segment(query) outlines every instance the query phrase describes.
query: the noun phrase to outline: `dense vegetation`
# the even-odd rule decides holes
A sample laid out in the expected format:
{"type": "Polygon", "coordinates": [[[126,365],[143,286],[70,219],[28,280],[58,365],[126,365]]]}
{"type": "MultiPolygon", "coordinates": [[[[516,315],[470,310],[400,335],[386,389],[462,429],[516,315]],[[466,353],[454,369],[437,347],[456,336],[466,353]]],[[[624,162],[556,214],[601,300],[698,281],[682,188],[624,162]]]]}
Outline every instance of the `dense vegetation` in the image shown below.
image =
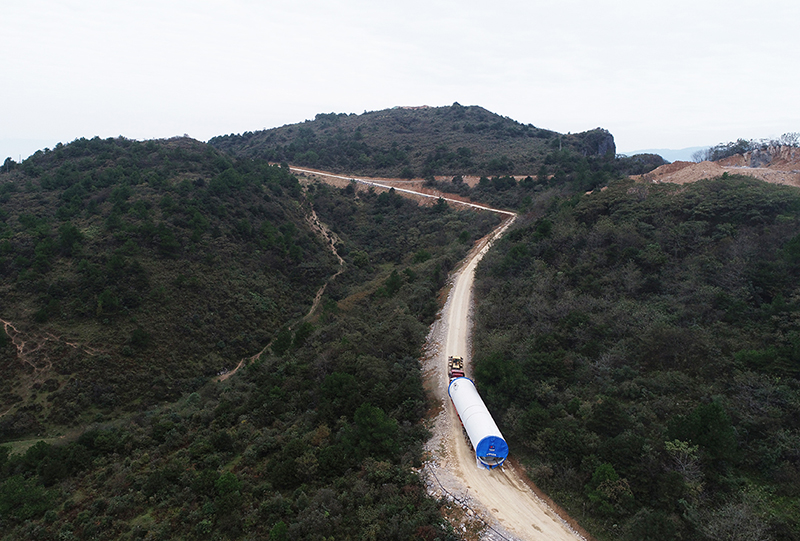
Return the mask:
{"type": "MultiPolygon", "coordinates": [[[[45,405],[67,389],[75,399],[77,417],[97,411],[97,421],[73,440],[38,443],[20,453],[8,453],[19,447],[0,446],[0,538],[5,539],[411,539],[456,539],[440,516],[440,502],[429,499],[412,468],[418,466],[425,432],[419,422],[426,408],[418,363],[419,351],[436,310],[436,296],[451,268],[497,220],[494,216],[451,210],[444,202],[425,208],[393,194],[311,185],[306,193],[283,168],[233,161],[209,178],[187,169],[193,161],[172,157],[177,177],[158,184],[121,182],[102,187],[109,195],[124,186],[133,192],[125,201],[133,208],[153,190],[162,190],[150,210],[159,220],[163,197],[172,197],[180,217],[196,198],[201,213],[204,191],[218,185],[217,175],[238,175],[242,182],[212,200],[227,211],[207,226],[209,231],[192,241],[193,230],[167,217],[156,223],[174,234],[177,254],[159,253],[159,243],[137,236],[147,222],[123,212],[114,227],[108,227],[111,201],[99,202],[99,217],[84,210],[68,218],[82,236],[69,255],[56,252],[36,280],[48,280],[52,272],[69,277],[71,258],[111,258],[123,246],[138,245],[134,254],[123,253],[129,267],[137,260],[148,273],[150,288],[159,283],[158,262],[183,261],[190,269],[196,256],[205,275],[184,272],[184,280],[166,279],[164,297],[144,296],[138,305],[121,304],[114,314],[82,313],[81,290],[69,288],[40,322],[31,314],[26,329],[90,335],[97,349],[116,344],[117,321],[132,319],[144,326],[149,313],[165,311],[165,321],[185,323],[185,315],[204,308],[191,288],[201,287],[207,305],[216,302],[208,275],[231,272],[251,258],[290,291],[292,303],[264,295],[285,310],[279,321],[261,320],[261,346],[272,343],[266,354],[224,382],[211,382],[202,363],[183,365],[193,384],[175,389],[173,395],[148,395],[133,412],[113,411],[93,400],[108,378],[123,378],[136,387],[139,366],[160,340],[157,328],[143,327],[151,337],[144,346],[128,343],[134,355],[105,356],[100,363],[81,350],[64,354],[73,369],[104,364],[91,373],[63,374],[62,360],[30,377],[57,381],[36,387],[24,404],[45,405]],[[316,289],[299,283],[307,278],[280,275],[283,257],[294,273],[330,276],[335,266],[297,215],[313,207],[323,222],[334,225],[346,270],[329,284],[316,317],[302,320],[316,289]],[[264,263],[273,246],[259,244],[271,229],[253,223],[249,239],[237,245],[235,228],[254,206],[278,203],[285,214],[269,221],[280,232],[295,224],[290,243],[264,263]],[[303,250],[301,262],[291,262],[292,245],[303,250]],[[208,237],[217,225],[221,234],[212,242],[208,237]],[[232,246],[217,253],[222,239],[232,246]],[[240,260],[233,245],[247,254],[240,260]],[[216,253],[213,265],[203,260],[216,253]],[[186,285],[195,278],[202,286],[186,285]]],[[[54,152],[77,152],[70,145],[38,157],[36,176],[16,177],[2,207],[12,217],[21,197],[49,201],[57,214],[62,192],[49,193],[41,180],[48,178],[47,161],[54,152]]],[[[7,262],[7,292],[24,291],[3,306],[26,314],[16,303],[43,301],[29,294],[14,261],[7,262]]],[[[254,296],[239,292],[240,284],[229,277],[218,300],[245,312],[254,296]]],[[[143,144],[153,164],[139,170],[147,177],[160,170],[158,155],[176,149],[176,142],[143,144]]],[[[161,369],[150,377],[151,388],[181,366],[182,357],[161,351],[161,369]]],[[[117,147],[138,149],[138,143],[115,140],[80,142],[113,153],[117,147]]],[[[7,217],[6,241],[22,244],[28,233],[7,217]]],[[[0,348],[10,370],[16,360],[14,347],[4,334],[0,348]]],[[[216,338],[194,334],[195,348],[219,351],[216,338]]],[[[228,160],[205,146],[180,140],[211,161],[228,160]]],[[[250,323],[244,315],[232,324],[231,336],[244,335],[250,323]]],[[[52,230],[61,228],[57,215],[43,220],[52,230]]],[[[86,172],[86,179],[99,178],[103,166],[86,172]]],[[[124,403],[128,390],[119,388],[113,399],[124,403]]],[[[87,207],[98,189],[87,185],[87,207]]],[[[97,274],[104,275],[111,269],[107,262],[97,274]]],[[[86,152],[88,158],[99,160],[97,151],[86,152]]],[[[34,167],[25,162],[15,173],[34,167]]],[[[39,429],[53,428],[50,418],[39,429]]]]}
{"type": "Polygon", "coordinates": [[[534,480],[600,539],[800,539],[800,205],[798,189],[770,185],[741,176],[683,186],[637,184],[627,180],[612,182],[608,189],[581,196],[540,198],[479,266],[475,375],[480,389],[515,454],[521,458],[534,480]]]}
{"type": "Polygon", "coordinates": [[[5,376],[0,384],[0,440],[41,433],[54,425],[70,425],[112,417],[121,410],[139,410],[194,390],[210,376],[259,351],[285,323],[300,317],[309,309],[316,290],[335,271],[336,259],[306,224],[299,183],[287,170],[262,163],[232,160],[204,144],[186,139],[143,143],[121,139],[79,140],[33,156],[0,178],[0,288],[3,300],[0,317],[14,325],[27,345],[22,363],[11,344],[0,349],[0,368],[5,376]]]}
{"type": "Polygon", "coordinates": [[[443,174],[466,174],[491,175],[528,174],[535,169],[549,152],[568,149],[584,156],[615,156],[614,136],[600,128],[582,133],[566,135],[513,121],[476,106],[465,107],[456,103],[449,107],[401,108],[355,114],[318,114],[314,120],[274,129],[215,137],[208,142],[219,149],[244,157],[253,157],[340,172],[388,177],[424,177],[443,174]]]}
{"type": "Polygon", "coordinates": [[[529,175],[519,180],[509,175],[481,176],[477,185],[471,186],[465,183],[461,175],[455,175],[448,181],[426,180],[425,185],[443,192],[454,193],[474,201],[500,208],[512,209],[522,213],[529,211],[544,197],[548,197],[555,193],[565,196],[601,188],[613,180],[623,178],[619,168],[620,162],[609,157],[587,157],[568,150],[561,150],[547,154],[538,168],[534,177],[529,175]]]}
{"type": "Polygon", "coordinates": [[[512,450],[537,482],[599,539],[799,539],[800,530],[800,193],[736,176],[683,186],[637,184],[623,178],[663,164],[659,156],[614,157],[612,136],[601,129],[569,136],[520,124],[480,108],[452,107],[319,116],[313,121],[267,131],[215,138],[210,146],[184,138],[165,141],[81,140],[38,153],[19,165],[7,159],[0,172],[0,318],[14,325],[0,341],[0,539],[348,539],[456,539],[411,469],[420,464],[425,406],[417,358],[448,273],[476,240],[498,222],[493,215],[454,211],[443,201],[422,208],[394,193],[300,184],[285,166],[271,166],[262,158],[358,174],[427,177],[430,187],[522,213],[517,224],[480,265],[474,375],[512,450]],[[312,209],[336,233],[345,271],[332,280],[339,262],[309,225],[312,209]],[[211,378],[267,347],[257,360],[223,383],[211,378]],[[315,294],[328,281],[320,309],[307,318],[315,294]],[[482,176],[474,188],[462,181],[464,173],[482,176]]]}

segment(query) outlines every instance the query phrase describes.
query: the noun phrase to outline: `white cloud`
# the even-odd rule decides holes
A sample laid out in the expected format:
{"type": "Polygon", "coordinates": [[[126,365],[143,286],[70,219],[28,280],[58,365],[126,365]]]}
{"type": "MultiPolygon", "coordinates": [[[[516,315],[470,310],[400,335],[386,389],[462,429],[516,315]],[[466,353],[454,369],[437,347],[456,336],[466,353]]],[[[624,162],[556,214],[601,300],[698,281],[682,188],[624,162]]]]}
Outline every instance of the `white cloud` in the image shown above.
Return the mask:
{"type": "Polygon", "coordinates": [[[601,126],[612,131],[620,148],[685,147],[800,130],[800,112],[793,105],[800,78],[800,53],[793,37],[800,18],[800,5],[786,0],[768,0],[757,5],[742,0],[656,3],[636,1],[437,1],[390,3],[357,0],[327,1],[172,0],[128,2],[91,0],[32,0],[5,7],[1,41],[3,82],[0,93],[5,109],[0,141],[20,139],[68,141],[81,136],[152,138],[187,133],[203,140],[218,134],[260,129],[310,119],[318,112],[359,112],[407,104],[475,104],[520,121],[555,130],[576,132],[601,126]]]}

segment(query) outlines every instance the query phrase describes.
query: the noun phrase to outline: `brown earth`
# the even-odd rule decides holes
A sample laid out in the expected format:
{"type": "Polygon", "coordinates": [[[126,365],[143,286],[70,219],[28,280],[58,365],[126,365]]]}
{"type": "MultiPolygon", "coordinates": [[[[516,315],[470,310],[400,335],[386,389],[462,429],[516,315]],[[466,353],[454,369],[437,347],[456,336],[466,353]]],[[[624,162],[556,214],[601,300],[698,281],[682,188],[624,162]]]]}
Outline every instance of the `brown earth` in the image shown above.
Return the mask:
{"type": "Polygon", "coordinates": [[[631,177],[635,179],[655,183],[669,183],[682,184],[694,182],[706,178],[713,178],[721,176],[725,173],[750,176],[766,182],[800,187],[800,148],[784,146],[755,151],[737,155],[715,162],[704,161],[699,163],[679,161],[664,165],[646,174],[631,177]]]}

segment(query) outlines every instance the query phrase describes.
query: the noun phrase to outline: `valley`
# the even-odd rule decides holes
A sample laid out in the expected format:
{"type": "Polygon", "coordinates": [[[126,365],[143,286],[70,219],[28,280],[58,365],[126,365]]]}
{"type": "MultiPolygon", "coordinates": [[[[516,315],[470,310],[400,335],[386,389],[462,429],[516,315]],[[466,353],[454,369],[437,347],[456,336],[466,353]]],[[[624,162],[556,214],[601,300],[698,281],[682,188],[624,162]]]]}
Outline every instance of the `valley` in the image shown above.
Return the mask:
{"type": "MultiPolygon", "coordinates": [[[[792,145],[776,152],[762,148],[685,168],[653,156],[614,157],[610,133],[600,130],[568,137],[498,119],[478,130],[458,118],[486,112],[450,108],[317,120],[275,131],[217,140],[222,149],[183,137],[157,141],[83,139],[42,151],[19,165],[8,159],[0,176],[0,371],[0,538],[197,539],[543,539],[653,540],[734,538],[793,539],[800,526],[798,349],[800,197],[795,186],[754,179],[761,172],[795,175],[792,145]],[[495,471],[476,469],[443,386],[448,355],[464,356],[468,373],[511,449],[512,459],[495,471]],[[392,145],[392,132],[417,113],[420,140],[392,145]],[[456,149],[434,146],[436,130],[447,130],[456,149]],[[267,163],[269,154],[303,157],[300,163],[267,163]],[[518,141],[514,160],[502,154],[510,137],[518,141]],[[412,168],[424,168],[424,178],[408,178],[412,168]],[[683,169],[687,178],[658,176],[683,169]]],[[[714,147],[729,154],[747,142],[714,147]]]]}

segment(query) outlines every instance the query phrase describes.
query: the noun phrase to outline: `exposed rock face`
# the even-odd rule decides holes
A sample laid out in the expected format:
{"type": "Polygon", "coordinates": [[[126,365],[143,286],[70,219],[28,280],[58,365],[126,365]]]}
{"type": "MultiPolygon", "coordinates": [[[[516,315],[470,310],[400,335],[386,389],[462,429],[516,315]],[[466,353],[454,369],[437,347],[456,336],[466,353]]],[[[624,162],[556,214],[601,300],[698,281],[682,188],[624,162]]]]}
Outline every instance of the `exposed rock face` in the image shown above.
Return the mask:
{"type": "Polygon", "coordinates": [[[616,154],[616,148],[613,135],[607,130],[601,128],[597,128],[580,134],[575,134],[570,137],[578,138],[583,155],[588,156],[598,155],[599,156],[605,156],[610,152],[612,156],[616,154]]]}
{"type": "Polygon", "coordinates": [[[601,130],[604,135],[599,142],[597,149],[597,154],[603,156],[610,152],[615,155],[616,153],[616,148],[614,138],[610,132],[606,130],[601,130]]]}
{"type": "Polygon", "coordinates": [[[726,167],[739,167],[762,168],[766,167],[783,170],[796,170],[800,164],[800,148],[791,146],[780,146],[775,145],[762,149],[758,149],[719,160],[719,164],[726,167]]]}
{"type": "MultiPolygon", "coordinates": [[[[766,149],[753,151],[749,153],[749,157],[750,167],[765,167],[771,165],[782,165],[790,163],[796,166],[800,160],[800,148],[787,146],[771,146],[766,149]]],[[[746,154],[745,159],[749,158],[746,154]]]]}
{"type": "Polygon", "coordinates": [[[758,150],[752,151],[749,162],[749,167],[764,167],[768,165],[772,161],[773,153],[769,151],[773,149],[768,149],[766,150],[758,150]]]}

